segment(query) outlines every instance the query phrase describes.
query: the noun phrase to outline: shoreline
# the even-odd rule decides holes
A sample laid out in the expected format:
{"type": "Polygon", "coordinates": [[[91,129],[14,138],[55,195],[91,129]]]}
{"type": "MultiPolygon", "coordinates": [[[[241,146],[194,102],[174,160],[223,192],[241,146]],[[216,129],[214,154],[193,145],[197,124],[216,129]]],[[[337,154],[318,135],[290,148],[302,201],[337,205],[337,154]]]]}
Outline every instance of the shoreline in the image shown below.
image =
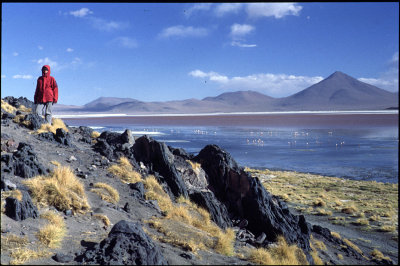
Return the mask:
{"type": "Polygon", "coordinates": [[[253,115],[273,115],[296,114],[314,114],[319,115],[352,114],[399,114],[399,110],[356,110],[354,111],[281,111],[259,112],[225,112],[203,113],[191,113],[183,114],[179,113],[163,114],[136,114],[114,113],[89,113],[79,114],[81,113],[73,114],[55,114],[54,117],[57,118],[82,118],[97,117],[101,118],[108,117],[175,117],[210,116],[220,116],[253,115]]]}

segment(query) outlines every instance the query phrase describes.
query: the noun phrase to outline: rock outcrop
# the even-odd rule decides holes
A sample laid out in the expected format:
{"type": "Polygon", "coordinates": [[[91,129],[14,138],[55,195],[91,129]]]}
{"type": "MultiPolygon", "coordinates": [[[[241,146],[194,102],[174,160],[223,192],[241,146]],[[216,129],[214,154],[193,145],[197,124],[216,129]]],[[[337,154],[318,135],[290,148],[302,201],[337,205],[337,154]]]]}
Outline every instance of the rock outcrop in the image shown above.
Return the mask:
{"type": "Polygon", "coordinates": [[[115,224],[108,235],[108,237],[93,247],[88,249],[81,254],[77,256],[75,260],[82,263],[87,264],[114,265],[167,265],[167,262],[163,256],[159,248],[143,230],[139,224],[122,220],[116,224],[115,224]]]}
{"type": "Polygon", "coordinates": [[[21,190],[22,196],[23,196],[21,201],[15,198],[11,197],[6,198],[5,210],[5,214],[11,218],[17,221],[25,220],[26,219],[30,217],[35,218],[39,217],[39,213],[37,208],[33,203],[29,194],[27,191],[21,190]]]}

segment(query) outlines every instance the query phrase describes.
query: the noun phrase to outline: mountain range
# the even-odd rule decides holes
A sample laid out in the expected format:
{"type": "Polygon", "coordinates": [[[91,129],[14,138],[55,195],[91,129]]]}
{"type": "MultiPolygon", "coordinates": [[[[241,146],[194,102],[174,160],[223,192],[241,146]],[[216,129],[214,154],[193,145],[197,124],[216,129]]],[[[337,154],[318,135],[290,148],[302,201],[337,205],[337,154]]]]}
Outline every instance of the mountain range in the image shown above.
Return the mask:
{"type": "Polygon", "coordinates": [[[189,113],[244,112],[283,111],[324,111],[355,110],[373,110],[398,109],[399,98],[399,94],[390,92],[360,81],[340,71],[337,71],[325,79],[299,92],[287,97],[279,98],[274,98],[255,91],[241,91],[224,93],[215,97],[207,97],[201,100],[195,99],[191,99],[175,101],[157,102],[145,102],[130,98],[101,97],[82,106],[72,106],[58,104],[54,106],[55,112],[59,114],[84,113],[114,113],[137,114],[178,114],[189,113]]]}

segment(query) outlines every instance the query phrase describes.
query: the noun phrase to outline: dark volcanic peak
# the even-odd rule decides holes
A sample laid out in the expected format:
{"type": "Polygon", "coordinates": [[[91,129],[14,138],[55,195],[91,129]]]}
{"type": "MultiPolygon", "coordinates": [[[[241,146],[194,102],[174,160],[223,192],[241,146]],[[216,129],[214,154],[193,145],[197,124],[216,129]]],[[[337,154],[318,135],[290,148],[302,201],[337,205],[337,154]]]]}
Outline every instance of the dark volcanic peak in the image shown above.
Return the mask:
{"type": "Polygon", "coordinates": [[[337,71],[327,78],[312,86],[291,96],[279,100],[279,105],[286,108],[290,106],[295,109],[324,110],[341,110],[345,109],[349,110],[372,109],[384,109],[390,106],[398,106],[398,100],[395,94],[366,83],[360,81],[340,71],[337,71]]]}

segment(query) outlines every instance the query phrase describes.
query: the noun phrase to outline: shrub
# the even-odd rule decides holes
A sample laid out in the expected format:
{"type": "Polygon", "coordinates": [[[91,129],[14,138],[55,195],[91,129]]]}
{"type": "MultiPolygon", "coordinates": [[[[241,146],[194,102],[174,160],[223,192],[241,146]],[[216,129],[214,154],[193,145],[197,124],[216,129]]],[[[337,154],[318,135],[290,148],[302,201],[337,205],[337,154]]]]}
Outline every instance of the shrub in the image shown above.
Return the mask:
{"type": "Polygon", "coordinates": [[[98,138],[101,134],[99,132],[95,131],[94,130],[91,134],[91,138],[98,138]]]}
{"type": "Polygon", "coordinates": [[[326,206],[325,200],[324,202],[321,198],[318,198],[314,200],[313,205],[313,206],[318,207],[322,207],[326,206]]]}
{"type": "Polygon", "coordinates": [[[94,188],[90,190],[97,194],[101,197],[101,199],[111,203],[117,203],[119,200],[120,199],[118,191],[109,185],[108,184],[99,182],[99,183],[94,184],[94,188]]]}
{"type": "Polygon", "coordinates": [[[343,240],[347,245],[351,247],[355,250],[360,254],[363,255],[363,253],[360,248],[349,240],[345,238],[343,240]]]}
{"type": "Polygon", "coordinates": [[[331,231],[331,235],[336,238],[341,239],[341,237],[339,233],[331,231]]]}
{"type": "Polygon", "coordinates": [[[47,123],[42,124],[40,128],[36,131],[36,134],[38,134],[46,132],[51,132],[55,134],[57,129],[60,128],[67,132],[68,132],[68,129],[62,120],[57,118],[53,118],[52,121],[52,125],[51,125],[47,123]]]}
{"type": "Polygon", "coordinates": [[[342,208],[341,212],[343,213],[350,214],[354,214],[357,210],[357,208],[353,205],[351,205],[351,206],[343,208],[342,208]]]}
{"type": "Polygon", "coordinates": [[[33,200],[42,206],[55,206],[59,211],[71,210],[75,213],[76,212],[83,213],[88,211],[90,207],[85,194],[83,184],[78,180],[69,167],[62,166],[57,168],[47,177],[39,176],[26,180],[22,181],[30,190],[33,200]]]}
{"type": "Polygon", "coordinates": [[[48,247],[52,248],[56,248],[59,247],[66,233],[66,231],[65,227],[61,227],[57,225],[53,224],[49,224],[44,227],[44,228],[40,229],[36,236],[40,242],[48,247]]]}

